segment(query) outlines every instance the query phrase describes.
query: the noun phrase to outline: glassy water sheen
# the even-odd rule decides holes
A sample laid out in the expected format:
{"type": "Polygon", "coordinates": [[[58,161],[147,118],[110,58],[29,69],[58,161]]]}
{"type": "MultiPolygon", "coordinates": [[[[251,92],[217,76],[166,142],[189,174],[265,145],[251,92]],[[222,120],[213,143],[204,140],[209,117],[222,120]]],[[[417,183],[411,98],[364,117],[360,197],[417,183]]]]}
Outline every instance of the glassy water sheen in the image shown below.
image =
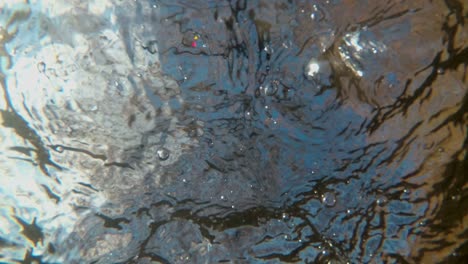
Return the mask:
{"type": "Polygon", "coordinates": [[[467,118],[468,6],[463,0],[403,0],[397,1],[331,0],[327,1],[275,0],[87,0],[0,0],[0,54],[1,58],[0,121],[0,263],[441,263],[466,263],[468,248],[467,118]]]}

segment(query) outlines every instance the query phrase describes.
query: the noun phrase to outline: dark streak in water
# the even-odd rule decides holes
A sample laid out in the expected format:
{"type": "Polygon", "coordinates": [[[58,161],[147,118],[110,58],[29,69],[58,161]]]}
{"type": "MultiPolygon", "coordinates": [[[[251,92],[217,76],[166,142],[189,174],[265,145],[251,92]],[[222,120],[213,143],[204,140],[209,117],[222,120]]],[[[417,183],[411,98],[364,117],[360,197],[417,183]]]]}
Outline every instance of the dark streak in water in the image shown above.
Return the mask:
{"type": "Polygon", "coordinates": [[[40,169],[47,175],[50,176],[49,172],[46,165],[50,165],[59,170],[62,170],[62,168],[51,160],[48,151],[44,146],[41,140],[35,131],[28,126],[26,121],[20,116],[15,112],[6,111],[0,110],[0,114],[2,115],[3,122],[3,126],[8,127],[14,129],[17,134],[23,138],[28,141],[36,148],[35,150],[39,164],[40,169]]]}
{"type": "Polygon", "coordinates": [[[44,190],[47,194],[50,199],[55,200],[56,203],[59,203],[61,200],[60,196],[59,196],[51,191],[50,188],[46,185],[42,184],[41,186],[42,186],[44,190]]]}
{"type": "Polygon", "coordinates": [[[38,242],[39,242],[43,243],[44,237],[44,233],[43,233],[41,228],[36,224],[36,218],[34,218],[32,222],[30,224],[25,221],[19,217],[13,216],[16,220],[18,224],[20,224],[22,228],[22,232],[25,236],[27,238],[36,246],[38,242]]]}
{"type": "Polygon", "coordinates": [[[72,151],[85,154],[93,158],[105,161],[107,160],[107,157],[105,155],[95,154],[90,151],[83,149],[71,147],[69,147],[61,145],[49,145],[49,147],[55,150],[60,149],[66,150],[68,151],[72,151]]]}
{"type": "Polygon", "coordinates": [[[95,215],[104,220],[104,227],[118,229],[116,230],[121,230],[122,228],[121,224],[122,222],[127,224],[131,221],[130,220],[122,217],[118,218],[112,218],[100,213],[96,213],[95,215]]]}

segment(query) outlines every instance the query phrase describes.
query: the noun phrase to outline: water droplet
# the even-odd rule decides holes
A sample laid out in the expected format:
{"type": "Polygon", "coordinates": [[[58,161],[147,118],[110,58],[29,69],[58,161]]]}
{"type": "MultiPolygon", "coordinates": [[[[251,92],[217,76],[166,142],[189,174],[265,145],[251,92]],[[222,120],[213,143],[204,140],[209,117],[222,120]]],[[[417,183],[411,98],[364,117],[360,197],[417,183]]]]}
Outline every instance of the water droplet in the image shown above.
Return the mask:
{"type": "Polygon", "coordinates": [[[322,203],[329,207],[330,207],[334,206],[336,202],[336,198],[334,194],[331,192],[327,192],[322,195],[322,203]]]}
{"type": "Polygon", "coordinates": [[[349,214],[353,213],[352,212],[352,210],[351,209],[347,209],[346,213],[349,214]]]}
{"type": "Polygon", "coordinates": [[[159,159],[162,161],[167,160],[169,157],[169,150],[166,149],[166,148],[162,148],[158,150],[157,149],[157,154],[159,159]]]}

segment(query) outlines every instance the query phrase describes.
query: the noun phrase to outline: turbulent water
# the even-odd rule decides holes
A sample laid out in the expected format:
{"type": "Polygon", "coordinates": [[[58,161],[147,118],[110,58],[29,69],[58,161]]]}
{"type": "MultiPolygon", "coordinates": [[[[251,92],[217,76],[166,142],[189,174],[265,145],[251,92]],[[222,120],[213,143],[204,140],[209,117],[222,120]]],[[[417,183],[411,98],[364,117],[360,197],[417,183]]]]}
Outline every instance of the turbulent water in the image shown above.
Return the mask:
{"type": "Polygon", "coordinates": [[[0,143],[0,263],[443,263],[465,263],[468,258],[468,185],[467,180],[468,64],[468,6],[460,0],[375,1],[353,0],[308,1],[294,0],[91,0],[87,1],[71,0],[0,1],[0,143]]]}

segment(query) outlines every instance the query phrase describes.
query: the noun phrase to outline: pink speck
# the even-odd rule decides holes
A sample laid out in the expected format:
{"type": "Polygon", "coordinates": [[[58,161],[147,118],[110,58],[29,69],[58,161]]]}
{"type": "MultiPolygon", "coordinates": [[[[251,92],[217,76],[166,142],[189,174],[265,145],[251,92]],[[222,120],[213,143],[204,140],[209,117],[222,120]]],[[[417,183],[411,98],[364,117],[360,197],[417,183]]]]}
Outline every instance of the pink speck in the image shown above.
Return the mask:
{"type": "Polygon", "coordinates": [[[197,47],[197,43],[194,41],[192,41],[191,45],[193,48],[197,47]]]}

